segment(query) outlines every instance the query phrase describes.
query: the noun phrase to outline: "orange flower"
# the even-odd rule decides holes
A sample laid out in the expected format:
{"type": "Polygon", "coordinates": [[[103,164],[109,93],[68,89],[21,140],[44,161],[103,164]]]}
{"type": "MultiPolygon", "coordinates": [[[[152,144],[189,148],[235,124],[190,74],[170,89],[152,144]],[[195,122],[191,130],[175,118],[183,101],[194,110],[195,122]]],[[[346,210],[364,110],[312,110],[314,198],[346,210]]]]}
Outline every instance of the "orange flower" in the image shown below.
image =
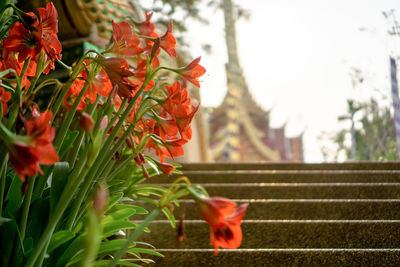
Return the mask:
{"type": "Polygon", "coordinates": [[[242,239],[241,221],[249,204],[244,204],[237,208],[235,203],[228,199],[219,197],[213,197],[211,198],[200,198],[196,199],[198,204],[199,209],[202,216],[210,226],[210,239],[215,249],[215,254],[217,256],[219,247],[232,249],[236,249],[240,246],[242,239]]]}
{"type": "Polygon", "coordinates": [[[127,77],[134,76],[134,74],[129,68],[128,62],[124,58],[116,57],[111,58],[103,58],[98,60],[98,61],[106,72],[111,82],[114,86],[118,86],[117,90],[117,94],[122,98],[129,98],[133,97],[133,93],[138,86],[130,82],[127,77]]]}
{"type": "Polygon", "coordinates": [[[184,69],[178,72],[182,75],[182,77],[183,79],[188,81],[195,85],[195,86],[200,87],[200,85],[197,79],[197,78],[201,76],[206,72],[205,68],[198,64],[200,61],[201,57],[197,57],[199,58],[194,59],[191,63],[184,67],[184,69]]]}
{"type": "Polygon", "coordinates": [[[168,22],[168,27],[166,32],[161,38],[160,47],[164,49],[170,56],[177,57],[177,53],[175,49],[176,41],[175,37],[172,34],[173,25],[172,22],[168,22]]]}

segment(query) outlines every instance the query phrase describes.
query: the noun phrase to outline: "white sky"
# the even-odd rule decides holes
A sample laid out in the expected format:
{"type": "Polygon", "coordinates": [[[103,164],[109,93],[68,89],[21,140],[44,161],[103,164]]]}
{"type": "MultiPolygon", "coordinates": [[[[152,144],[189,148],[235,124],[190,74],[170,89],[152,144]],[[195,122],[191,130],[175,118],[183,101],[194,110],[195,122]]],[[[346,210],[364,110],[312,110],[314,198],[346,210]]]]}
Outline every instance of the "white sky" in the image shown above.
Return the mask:
{"type": "MultiPolygon", "coordinates": [[[[305,131],[304,140],[305,159],[309,162],[323,161],[321,150],[322,146],[332,146],[327,142],[317,140],[322,132],[335,132],[350,125],[337,121],[337,117],[346,113],[346,99],[352,97],[356,99],[367,99],[371,96],[378,96],[377,90],[390,97],[388,55],[389,51],[393,45],[393,38],[388,38],[386,34],[388,29],[387,24],[381,12],[393,9],[400,11],[400,1],[395,0],[233,0],[251,12],[250,21],[242,19],[237,24],[237,39],[241,64],[249,87],[254,97],[260,105],[271,112],[271,127],[280,127],[287,121],[286,134],[291,137],[305,131]],[[365,81],[363,86],[353,90],[350,75],[351,67],[356,67],[364,73],[365,81]],[[359,31],[365,27],[368,31],[359,31]]],[[[224,71],[224,65],[227,61],[222,13],[203,8],[206,16],[210,18],[210,24],[206,26],[194,22],[190,23],[186,40],[190,45],[193,56],[202,55],[201,63],[208,71],[201,79],[202,106],[216,106],[220,104],[226,92],[226,77],[224,71]],[[212,54],[206,54],[200,47],[207,43],[212,45],[212,54]]]]}

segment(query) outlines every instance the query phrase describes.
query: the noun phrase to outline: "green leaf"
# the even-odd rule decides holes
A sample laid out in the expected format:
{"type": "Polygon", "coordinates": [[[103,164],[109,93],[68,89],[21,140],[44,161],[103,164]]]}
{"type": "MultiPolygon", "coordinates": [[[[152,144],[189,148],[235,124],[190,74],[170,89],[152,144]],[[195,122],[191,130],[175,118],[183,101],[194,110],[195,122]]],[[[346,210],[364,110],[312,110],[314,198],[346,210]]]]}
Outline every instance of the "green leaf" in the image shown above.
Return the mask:
{"type": "Polygon", "coordinates": [[[65,267],[67,262],[72,258],[77,255],[82,251],[81,248],[82,250],[84,240],[84,236],[82,235],[80,235],[72,242],[64,252],[57,262],[56,267],[65,267]]]}
{"type": "Polygon", "coordinates": [[[102,237],[107,237],[118,232],[119,231],[123,229],[133,229],[137,227],[137,224],[122,220],[118,220],[120,221],[108,221],[104,223],[101,224],[103,228],[103,232],[102,237]]]}
{"type": "Polygon", "coordinates": [[[148,249],[144,248],[140,248],[134,247],[135,248],[130,248],[126,251],[129,253],[143,253],[151,255],[159,256],[160,257],[164,257],[164,255],[160,253],[153,250],[148,249]]]}
{"type": "Polygon", "coordinates": [[[72,232],[67,230],[63,230],[57,232],[52,235],[47,252],[47,253],[51,253],[53,250],[72,239],[76,235],[72,232]]]}
{"type": "Polygon", "coordinates": [[[57,203],[63,191],[64,190],[68,180],[69,168],[69,163],[67,162],[58,162],[54,164],[54,167],[52,175],[50,191],[50,209],[53,210],[57,203]]]}
{"type": "Polygon", "coordinates": [[[59,156],[61,160],[63,157],[69,149],[74,143],[75,140],[79,134],[79,131],[69,131],[66,136],[62,145],[60,149],[59,156]]]}
{"type": "Polygon", "coordinates": [[[166,207],[162,209],[163,212],[170,221],[172,227],[175,228],[176,226],[176,222],[175,218],[173,214],[169,209],[169,208],[166,207]]]}
{"type": "Polygon", "coordinates": [[[107,210],[109,210],[116,204],[117,204],[124,195],[124,193],[122,192],[115,192],[117,193],[113,193],[110,198],[108,202],[107,210]]]}
{"type": "Polygon", "coordinates": [[[114,207],[117,209],[127,208],[127,207],[135,209],[135,214],[148,214],[148,211],[145,209],[139,206],[130,204],[118,204],[114,207]]]}
{"type": "Polygon", "coordinates": [[[11,221],[11,219],[10,218],[0,217],[0,226],[5,223],[11,221]]]}
{"type": "Polygon", "coordinates": [[[111,221],[120,220],[128,218],[134,214],[136,213],[136,209],[132,207],[129,207],[129,205],[124,205],[124,207],[119,209],[115,208],[120,205],[116,205],[113,210],[113,211],[108,214],[107,215],[102,221],[102,222],[106,222],[111,221]]]}
{"type": "Polygon", "coordinates": [[[8,191],[6,198],[6,203],[5,209],[3,214],[4,214],[9,217],[18,217],[16,216],[15,216],[21,205],[23,196],[22,195],[22,182],[19,177],[15,174],[11,177],[12,181],[8,191]]]}
{"type": "MultiPolygon", "coordinates": [[[[121,261],[123,260],[117,262],[118,267],[119,266],[140,267],[142,266],[126,261],[121,261]]],[[[99,267],[103,266],[107,266],[111,261],[112,260],[99,260],[101,261],[96,261],[94,264],[94,266],[99,267]]]]}
{"type": "Polygon", "coordinates": [[[24,247],[24,254],[25,256],[29,255],[33,248],[33,238],[31,237],[29,237],[25,239],[23,243],[24,247]]]}
{"type": "MultiPolygon", "coordinates": [[[[125,244],[126,240],[124,239],[114,239],[116,240],[107,241],[102,243],[98,251],[98,255],[102,255],[104,256],[112,253],[118,250],[125,244]]],[[[83,250],[81,250],[73,257],[70,260],[66,266],[69,266],[79,262],[83,259],[83,250]]],[[[137,246],[134,242],[129,246],[132,247],[137,246]]]]}

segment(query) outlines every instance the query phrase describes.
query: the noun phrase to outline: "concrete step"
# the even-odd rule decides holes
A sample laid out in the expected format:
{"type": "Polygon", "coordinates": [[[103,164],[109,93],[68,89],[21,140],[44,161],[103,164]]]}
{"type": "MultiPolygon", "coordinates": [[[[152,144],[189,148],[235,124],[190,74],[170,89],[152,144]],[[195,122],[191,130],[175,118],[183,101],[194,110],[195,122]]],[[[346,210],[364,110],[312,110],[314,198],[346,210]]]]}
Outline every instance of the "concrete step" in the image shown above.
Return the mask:
{"type": "MultiPolygon", "coordinates": [[[[400,220],[283,220],[244,220],[242,224],[243,236],[242,244],[240,248],[398,248],[400,241],[400,220]]],[[[183,242],[176,241],[176,232],[172,228],[168,220],[158,220],[152,222],[149,227],[153,234],[144,233],[139,240],[150,243],[159,249],[175,248],[179,249],[188,248],[204,249],[208,248],[209,240],[209,227],[207,223],[202,220],[191,220],[185,221],[184,227],[185,239],[183,242]]]]}
{"type": "MultiPolygon", "coordinates": [[[[213,184],[203,184],[210,196],[221,196],[232,199],[319,199],[395,199],[400,198],[400,183],[241,183],[240,185],[232,183],[224,184],[213,184]]],[[[169,184],[158,184],[165,187],[169,186],[169,184]]]]}
{"type": "MultiPolygon", "coordinates": [[[[354,171],[346,170],[325,170],[321,171],[309,170],[294,171],[270,170],[255,170],[249,171],[243,170],[231,171],[184,171],[183,175],[189,177],[192,183],[248,183],[258,183],[262,182],[275,183],[289,183],[293,182],[298,183],[308,182],[312,183],[321,182],[400,182],[400,170],[391,171],[386,170],[372,171],[358,170],[354,171]]],[[[165,175],[161,175],[153,177],[146,182],[149,183],[166,183],[171,182],[182,175],[173,175],[169,177],[165,175]]]]}
{"type": "MultiPolygon", "coordinates": [[[[338,199],[340,200],[312,199],[236,199],[235,202],[239,205],[246,203],[250,203],[245,218],[248,220],[265,219],[263,220],[278,219],[301,220],[377,220],[400,220],[400,200],[395,199],[387,200],[378,199],[372,200],[338,199]]],[[[179,218],[183,209],[186,220],[198,220],[202,218],[198,210],[197,205],[193,200],[180,200],[181,206],[174,209],[175,218],[179,218]]],[[[136,205],[142,206],[148,210],[152,210],[153,206],[147,203],[136,203],[136,205]]],[[[144,219],[146,215],[135,215],[133,219],[144,219]]]]}
{"type": "Polygon", "coordinates": [[[179,168],[184,171],[189,170],[400,170],[400,162],[392,161],[394,162],[357,162],[335,163],[316,163],[314,164],[310,163],[306,164],[302,163],[188,163],[182,164],[182,168],[179,168]]]}
{"type": "Polygon", "coordinates": [[[214,257],[212,249],[169,249],[167,250],[158,250],[166,257],[162,258],[152,258],[157,263],[148,266],[180,266],[184,267],[195,266],[227,266],[232,267],[255,266],[341,266],[345,267],[350,266],[397,266],[400,262],[400,249],[247,249],[229,250],[221,249],[218,255],[214,257]]]}

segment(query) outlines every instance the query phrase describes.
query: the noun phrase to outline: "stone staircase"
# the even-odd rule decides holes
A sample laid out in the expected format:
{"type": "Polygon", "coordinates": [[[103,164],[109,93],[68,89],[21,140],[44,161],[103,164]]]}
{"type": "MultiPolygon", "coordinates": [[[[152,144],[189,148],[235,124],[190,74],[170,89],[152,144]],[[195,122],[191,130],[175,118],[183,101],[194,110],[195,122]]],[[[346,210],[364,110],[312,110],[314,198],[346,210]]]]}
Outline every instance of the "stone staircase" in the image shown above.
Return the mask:
{"type": "MultiPolygon", "coordinates": [[[[193,200],[183,200],[181,208],[174,211],[177,219],[184,208],[185,215],[184,228],[185,238],[183,242],[177,242],[177,233],[171,227],[168,221],[160,217],[149,226],[152,236],[144,235],[141,240],[155,245],[166,258],[154,258],[157,266],[400,266],[400,163],[389,162],[383,163],[304,164],[282,163],[258,164],[185,164],[182,169],[185,176],[189,177],[193,184],[202,184],[212,196],[221,196],[230,198],[239,203],[251,203],[242,224],[243,238],[241,247],[236,250],[221,249],[217,257],[213,255],[213,248],[209,246],[209,227],[201,218],[193,200]]],[[[175,179],[171,177],[159,176],[151,179],[151,183],[166,185],[175,179]]]]}

